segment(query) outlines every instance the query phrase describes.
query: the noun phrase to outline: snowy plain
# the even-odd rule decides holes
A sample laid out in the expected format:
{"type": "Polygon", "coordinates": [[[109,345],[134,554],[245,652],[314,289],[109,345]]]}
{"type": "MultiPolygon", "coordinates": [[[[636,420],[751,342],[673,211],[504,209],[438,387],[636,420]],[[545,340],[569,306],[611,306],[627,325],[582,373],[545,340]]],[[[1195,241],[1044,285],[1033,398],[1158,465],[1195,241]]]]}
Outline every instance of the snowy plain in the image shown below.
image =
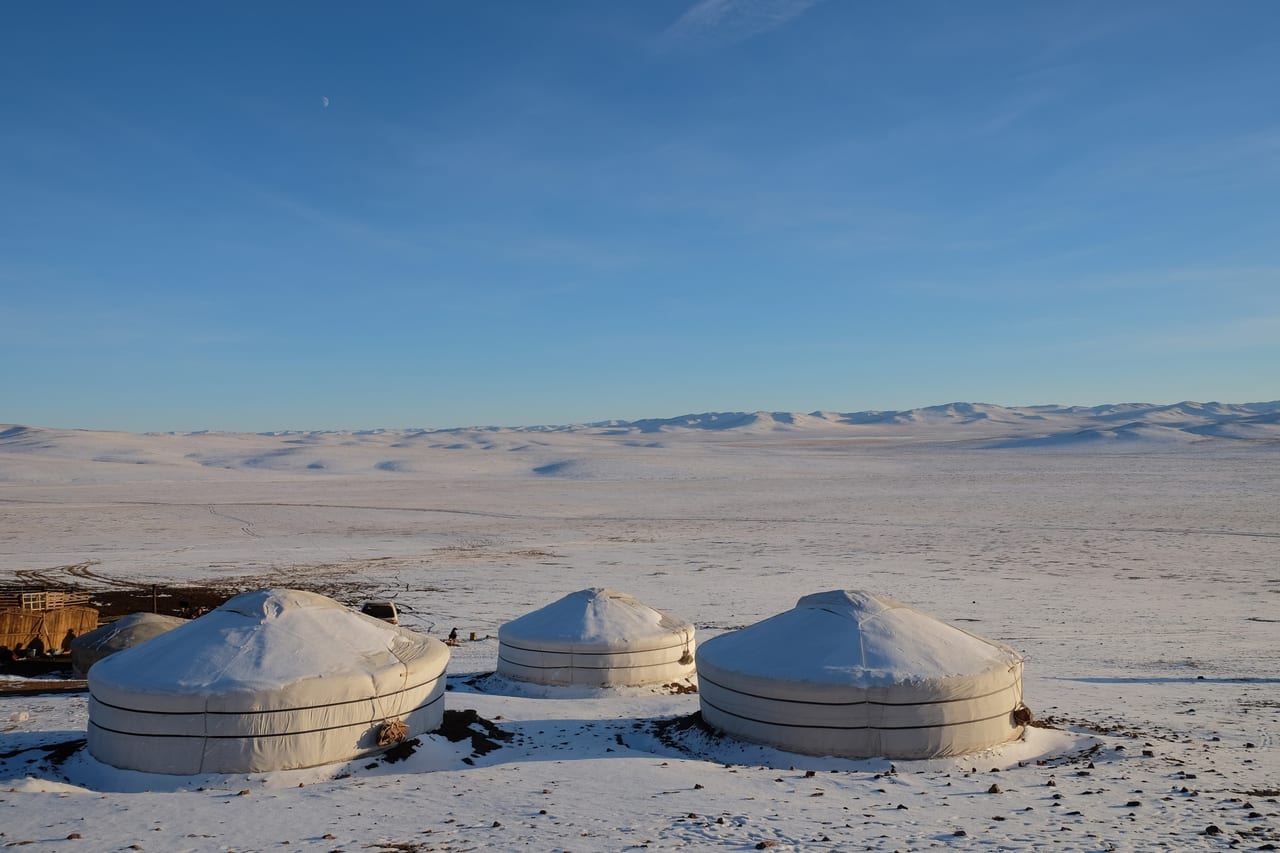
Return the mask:
{"type": "Polygon", "coordinates": [[[425,736],[411,755],[277,773],[175,777],[122,771],[96,762],[83,747],[87,694],[0,694],[0,844],[30,850],[625,850],[629,849],[1004,850],[1277,849],[1280,821],[1280,403],[1248,408],[1210,405],[1010,408],[962,404],[899,413],[715,415],[558,428],[149,435],[0,426],[0,583],[209,583],[242,590],[277,585],[328,589],[345,598],[394,597],[409,628],[478,637],[452,650],[447,709],[476,712],[472,739],[425,736]],[[975,755],[928,761],[849,760],[797,755],[716,737],[689,723],[699,697],[662,688],[560,689],[518,684],[493,675],[499,625],[577,589],[608,585],[696,623],[699,641],[789,609],[802,594],[839,588],[877,591],[1019,650],[1026,658],[1025,700],[1044,724],[1021,741],[975,755]]]}

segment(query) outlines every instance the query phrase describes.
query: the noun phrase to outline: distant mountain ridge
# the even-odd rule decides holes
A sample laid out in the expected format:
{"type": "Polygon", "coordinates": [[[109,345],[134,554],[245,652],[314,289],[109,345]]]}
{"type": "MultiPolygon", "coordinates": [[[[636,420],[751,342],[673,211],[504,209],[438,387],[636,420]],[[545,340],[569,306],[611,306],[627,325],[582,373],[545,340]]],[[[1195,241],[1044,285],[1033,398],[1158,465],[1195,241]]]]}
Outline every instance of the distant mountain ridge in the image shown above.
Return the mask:
{"type": "Polygon", "coordinates": [[[1064,432],[1069,434],[1096,433],[1099,438],[1111,433],[1135,435],[1145,428],[1161,428],[1185,433],[1189,438],[1202,437],[1280,439],[1280,401],[1235,404],[1186,402],[1171,404],[1123,403],[1090,407],[1051,405],[1008,407],[993,404],[958,402],[906,410],[874,410],[846,413],[817,411],[806,413],[778,412],[717,412],[627,421],[611,421],[571,426],[535,428],[543,430],[608,429],[654,433],[682,430],[722,430],[787,431],[830,426],[912,425],[933,426],[1005,425],[1033,433],[1039,425],[1051,433],[1064,432]]]}
{"type": "Polygon", "coordinates": [[[1055,453],[1164,453],[1219,449],[1280,451],[1280,402],[1231,404],[1188,402],[1170,404],[1124,403],[1090,407],[1047,405],[1017,407],[961,402],[899,411],[827,412],[714,412],[630,421],[613,420],[574,425],[432,429],[294,430],[265,433],[201,432],[139,433],[50,428],[0,424],[0,483],[112,483],[262,474],[316,475],[433,476],[442,471],[485,471],[496,476],[578,479],[686,478],[717,464],[739,464],[759,449],[762,459],[779,459],[781,452],[855,452],[862,447],[883,451],[897,447],[982,452],[997,450],[1055,453]],[[746,458],[728,451],[742,448],[746,458]]]}
{"type": "Polygon", "coordinates": [[[777,434],[781,433],[897,437],[965,441],[984,440],[989,447],[1059,446],[1105,442],[1170,441],[1195,442],[1217,440],[1280,442],[1280,401],[1235,403],[1185,401],[1171,404],[1123,403],[1092,406],[1039,405],[1012,407],[984,403],[956,402],[905,410],[783,412],[779,411],[689,413],[672,417],[549,425],[343,430],[287,430],[246,433],[202,431],[136,434],[0,424],[0,451],[51,449],[75,435],[159,436],[273,438],[290,447],[304,446],[336,436],[393,442],[392,447],[428,446],[451,449],[485,445],[487,436],[519,434],[574,434],[608,436],[677,436],[683,433],[777,434]]]}

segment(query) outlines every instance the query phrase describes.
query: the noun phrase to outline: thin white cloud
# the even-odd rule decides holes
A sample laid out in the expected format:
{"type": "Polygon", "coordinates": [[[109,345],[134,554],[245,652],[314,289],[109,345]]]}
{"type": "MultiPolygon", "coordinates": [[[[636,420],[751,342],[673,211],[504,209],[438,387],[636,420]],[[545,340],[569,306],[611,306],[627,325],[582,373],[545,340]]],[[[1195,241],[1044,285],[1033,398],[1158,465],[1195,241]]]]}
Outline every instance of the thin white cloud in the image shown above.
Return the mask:
{"type": "Polygon", "coordinates": [[[707,42],[730,43],[742,41],[777,28],[800,15],[821,0],[699,0],[690,8],[660,36],[659,45],[665,48],[707,42]]]}
{"type": "Polygon", "coordinates": [[[1274,352],[1280,340],[1280,314],[1226,317],[1220,320],[1196,323],[1185,322],[1160,328],[1148,328],[1145,323],[1133,323],[1127,327],[1105,333],[1044,342],[1047,350],[1082,354],[1108,353],[1117,358],[1123,355],[1149,357],[1156,354],[1168,359],[1171,365],[1177,359],[1188,356],[1205,357],[1251,351],[1274,352]]]}
{"type": "Polygon", "coordinates": [[[1280,315],[1231,318],[1219,323],[1201,324],[1191,327],[1135,334],[1129,341],[1131,347],[1160,352],[1206,352],[1262,349],[1275,350],[1280,339],[1280,315]]]}

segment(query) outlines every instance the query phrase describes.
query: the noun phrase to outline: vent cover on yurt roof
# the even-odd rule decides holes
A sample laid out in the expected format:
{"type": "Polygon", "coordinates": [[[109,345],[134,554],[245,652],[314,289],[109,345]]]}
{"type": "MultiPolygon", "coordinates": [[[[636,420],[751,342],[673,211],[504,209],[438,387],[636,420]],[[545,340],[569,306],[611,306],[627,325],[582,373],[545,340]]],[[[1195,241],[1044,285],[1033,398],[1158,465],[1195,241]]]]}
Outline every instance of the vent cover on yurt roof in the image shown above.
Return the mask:
{"type": "Polygon", "coordinates": [[[143,612],[130,614],[78,637],[70,642],[73,671],[83,676],[97,662],[113,654],[135,646],[183,625],[187,624],[189,620],[180,617],[143,612]]]}
{"type": "Polygon", "coordinates": [[[238,595],[210,613],[144,643],[98,662],[89,673],[89,749],[96,758],[115,767],[170,774],[233,773],[299,768],[351,759],[407,737],[438,728],[444,716],[444,671],[450,655],[443,642],[365,616],[321,595],[296,590],[269,589],[238,595]]]}
{"type": "Polygon", "coordinates": [[[580,685],[601,687],[668,683],[694,674],[694,626],[685,620],[643,604],[630,595],[603,588],[591,588],[569,594],[559,600],[503,625],[499,631],[498,673],[520,680],[551,685],[580,685]]]}
{"type": "Polygon", "coordinates": [[[853,757],[921,758],[953,755],[992,746],[1019,737],[1030,717],[1022,704],[1022,658],[1011,648],[958,629],[890,598],[865,592],[839,590],[804,596],[792,610],[705,642],[697,651],[701,713],[704,721],[732,735],[799,753],[853,757]]]}

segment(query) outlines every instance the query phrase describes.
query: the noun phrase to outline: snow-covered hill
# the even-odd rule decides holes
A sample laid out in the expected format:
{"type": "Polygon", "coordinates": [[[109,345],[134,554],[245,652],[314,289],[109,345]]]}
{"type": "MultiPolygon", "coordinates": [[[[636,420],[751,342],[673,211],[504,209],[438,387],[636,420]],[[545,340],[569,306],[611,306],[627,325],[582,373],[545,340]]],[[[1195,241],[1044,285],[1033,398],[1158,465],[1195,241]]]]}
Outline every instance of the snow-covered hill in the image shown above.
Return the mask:
{"type": "Polygon", "coordinates": [[[847,448],[860,443],[925,445],[935,444],[976,449],[1028,449],[1084,452],[1154,450],[1215,446],[1280,448],[1280,402],[1236,404],[1182,402],[1173,405],[1129,404],[1083,407],[1047,405],[1018,407],[960,402],[903,411],[706,413],[628,421],[614,420],[578,425],[334,431],[131,433],[0,425],[0,482],[82,482],[204,478],[222,472],[266,471],[307,475],[376,473],[386,475],[455,472],[477,465],[475,453],[486,453],[485,472],[515,477],[608,478],[623,467],[629,476],[683,478],[690,466],[689,455],[705,453],[708,447],[771,443],[780,449],[816,442],[830,448],[847,448]]]}

